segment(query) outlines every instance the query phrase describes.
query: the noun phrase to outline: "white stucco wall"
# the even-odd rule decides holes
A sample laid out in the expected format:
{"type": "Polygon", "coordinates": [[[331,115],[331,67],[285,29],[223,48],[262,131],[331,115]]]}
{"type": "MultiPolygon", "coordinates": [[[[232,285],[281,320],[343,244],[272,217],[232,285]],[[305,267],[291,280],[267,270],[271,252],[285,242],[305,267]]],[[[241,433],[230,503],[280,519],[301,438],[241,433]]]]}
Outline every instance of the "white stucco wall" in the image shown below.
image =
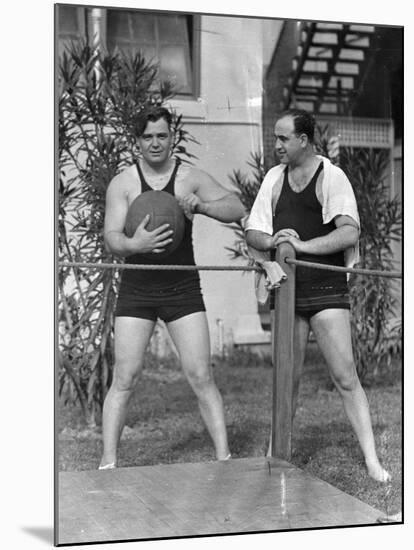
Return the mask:
{"type": "MultiPolygon", "coordinates": [[[[173,106],[183,115],[186,128],[198,141],[201,145],[190,144],[188,149],[198,157],[197,166],[207,171],[225,186],[230,186],[229,175],[236,169],[249,174],[248,160],[251,152],[261,151],[262,139],[261,107],[264,53],[264,29],[268,35],[272,28],[278,37],[279,21],[229,17],[203,16],[201,20],[201,72],[200,97],[195,100],[173,102],[173,106]]],[[[257,316],[257,304],[254,292],[254,277],[253,273],[225,272],[201,272],[202,287],[207,309],[213,352],[219,352],[220,335],[217,320],[221,319],[226,345],[232,345],[236,323],[242,319],[251,324],[252,337],[257,335],[259,323],[252,322],[252,316],[257,316]]],[[[236,261],[231,259],[225,247],[234,245],[234,231],[214,220],[201,216],[196,216],[194,224],[194,244],[197,264],[236,265],[236,261]]]]}
{"type": "Polygon", "coordinates": [[[283,26],[286,20],[284,19],[262,19],[263,37],[263,63],[265,70],[269,65],[275,51],[280,35],[283,26]]]}

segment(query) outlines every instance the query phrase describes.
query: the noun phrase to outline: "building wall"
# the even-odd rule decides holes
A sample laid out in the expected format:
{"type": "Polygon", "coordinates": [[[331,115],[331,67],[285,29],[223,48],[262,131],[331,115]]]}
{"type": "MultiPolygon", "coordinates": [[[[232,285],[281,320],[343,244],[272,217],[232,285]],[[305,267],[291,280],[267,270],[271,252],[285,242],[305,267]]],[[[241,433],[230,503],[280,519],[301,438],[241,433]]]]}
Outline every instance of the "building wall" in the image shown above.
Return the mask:
{"type": "MultiPolygon", "coordinates": [[[[251,152],[262,151],[262,117],[263,47],[263,29],[266,25],[266,37],[273,32],[277,38],[280,21],[227,17],[201,16],[201,72],[200,97],[193,101],[173,101],[172,106],[183,115],[186,128],[201,145],[190,144],[188,149],[198,157],[197,166],[207,171],[222,184],[230,189],[232,184],[229,177],[236,169],[248,174],[249,170],[247,163],[251,152]]],[[[225,344],[230,347],[237,338],[237,325],[243,324],[245,332],[250,330],[253,338],[261,331],[257,313],[257,303],[254,292],[254,277],[252,273],[230,272],[201,272],[201,280],[207,309],[213,352],[220,352],[220,330],[223,330],[225,344]]],[[[200,264],[236,265],[245,263],[231,259],[226,247],[231,247],[235,241],[235,235],[232,229],[214,220],[196,215],[194,225],[194,241],[196,261],[200,264]]]]}
{"type": "Polygon", "coordinates": [[[292,72],[292,61],[296,53],[299,37],[297,20],[280,21],[279,39],[274,49],[272,58],[264,76],[265,80],[263,100],[263,129],[264,151],[264,159],[266,170],[275,164],[274,147],[274,127],[277,116],[284,108],[283,88],[292,72]]]}

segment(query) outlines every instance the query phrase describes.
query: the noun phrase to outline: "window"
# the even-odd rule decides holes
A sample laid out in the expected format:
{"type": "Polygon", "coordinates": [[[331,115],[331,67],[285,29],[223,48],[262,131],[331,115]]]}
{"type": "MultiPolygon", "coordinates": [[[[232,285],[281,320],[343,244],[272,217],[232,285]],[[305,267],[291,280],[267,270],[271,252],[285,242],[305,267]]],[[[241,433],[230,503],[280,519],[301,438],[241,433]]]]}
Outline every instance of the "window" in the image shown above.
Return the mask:
{"type": "Polygon", "coordinates": [[[106,36],[107,46],[110,52],[118,49],[135,53],[141,51],[146,59],[158,64],[159,70],[159,77],[161,81],[170,81],[178,95],[196,95],[197,47],[194,29],[194,16],[175,14],[160,14],[145,12],[107,9],[107,15],[106,36]]]}
{"type": "Polygon", "coordinates": [[[85,9],[74,6],[66,5],[57,5],[57,18],[58,40],[58,56],[60,57],[65,50],[65,47],[73,41],[75,41],[85,37],[85,9]]]}

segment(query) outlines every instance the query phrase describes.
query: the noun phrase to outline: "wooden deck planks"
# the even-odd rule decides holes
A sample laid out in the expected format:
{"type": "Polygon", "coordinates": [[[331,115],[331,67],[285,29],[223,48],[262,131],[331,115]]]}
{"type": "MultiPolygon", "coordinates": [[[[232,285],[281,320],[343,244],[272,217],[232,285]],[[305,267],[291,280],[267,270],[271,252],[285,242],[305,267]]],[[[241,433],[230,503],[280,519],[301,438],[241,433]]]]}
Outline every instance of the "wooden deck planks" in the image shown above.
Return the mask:
{"type": "Polygon", "coordinates": [[[326,483],[307,474],[285,461],[263,458],[249,458],[220,462],[163,465],[126,468],[103,471],[63,472],[59,473],[58,504],[58,543],[62,544],[163,538],[212,534],[253,532],[333,526],[374,524],[381,513],[326,483]]]}

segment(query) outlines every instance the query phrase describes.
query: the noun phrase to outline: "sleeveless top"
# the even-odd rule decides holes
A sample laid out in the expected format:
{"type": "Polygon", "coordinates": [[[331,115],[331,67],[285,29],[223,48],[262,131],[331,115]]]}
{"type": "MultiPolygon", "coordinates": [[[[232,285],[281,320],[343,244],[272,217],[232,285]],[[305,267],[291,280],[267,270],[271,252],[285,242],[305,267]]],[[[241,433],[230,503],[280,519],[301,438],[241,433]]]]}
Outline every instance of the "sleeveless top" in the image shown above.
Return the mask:
{"type": "MultiPolygon", "coordinates": [[[[316,197],[316,181],[323,168],[322,161],[307,186],[300,192],[293,191],[288,180],[288,166],[284,172],[284,178],[281,193],[277,202],[273,216],[273,233],[286,228],[294,229],[298,234],[301,240],[306,241],[318,237],[325,236],[337,228],[333,220],[327,224],[323,224],[322,213],[322,206],[316,197]]],[[[322,279],[343,281],[346,277],[343,273],[339,273],[297,266],[296,271],[296,280],[298,285],[311,284],[322,279]]],[[[297,254],[297,259],[339,266],[344,266],[344,255],[343,250],[335,253],[325,255],[297,254]]],[[[276,252],[272,251],[272,260],[276,252]]]]}
{"type": "MultiPolygon", "coordinates": [[[[155,291],[157,296],[164,292],[176,292],[182,290],[199,290],[200,282],[198,271],[142,270],[125,269],[122,273],[122,278],[120,292],[132,291],[135,296],[142,293],[143,298],[147,299],[151,294],[151,290],[155,291]]],[[[159,258],[155,253],[152,257],[147,254],[144,256],[138,253],[125,258],[126,263],[138,264],[183,265],[195,265],[192,237],[192,221],[185,216],[185,226],[183,238],[179,246],[170,254],[163,258],[159,258]]],[[[178,158],[168,183],[162,190],[175,196],[175,181],[180,162],[178,158]]],[[[141,183],[141,193],[153,190],[146,181],[138,161],[135,162],[141,183]]]]}

